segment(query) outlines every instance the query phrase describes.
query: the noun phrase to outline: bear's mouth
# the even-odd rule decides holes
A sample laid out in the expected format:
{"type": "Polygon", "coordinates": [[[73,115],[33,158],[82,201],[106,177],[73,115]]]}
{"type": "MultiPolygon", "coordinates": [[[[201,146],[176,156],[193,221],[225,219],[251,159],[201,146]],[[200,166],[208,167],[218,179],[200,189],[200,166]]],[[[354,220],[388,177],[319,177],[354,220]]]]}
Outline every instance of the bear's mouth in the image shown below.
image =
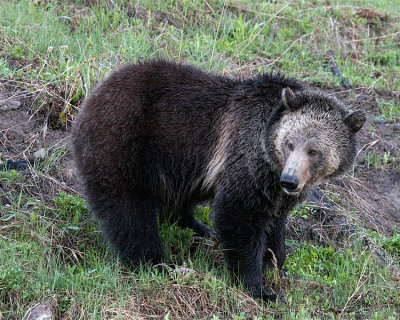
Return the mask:
{"type": "Polygon", "coordinates": [[[282,187],[282,188],[286,194],[287,194],[291,196],[298,196],[300,193],[301,192],[301,188],[298,188],[291,190],[292,189],[288,189],[284,187],[282,187]]]}

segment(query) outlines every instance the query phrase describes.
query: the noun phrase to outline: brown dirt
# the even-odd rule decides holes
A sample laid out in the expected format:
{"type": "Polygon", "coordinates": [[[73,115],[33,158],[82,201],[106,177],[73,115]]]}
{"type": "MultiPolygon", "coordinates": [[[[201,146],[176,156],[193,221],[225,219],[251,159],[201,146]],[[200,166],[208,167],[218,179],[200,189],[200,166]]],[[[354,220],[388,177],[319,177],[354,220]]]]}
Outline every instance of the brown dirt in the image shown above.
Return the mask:
{"type": "MultiPolygon", "coordinates": [[[[382,90],[371,90],[367,88],[357,88],[346,90],[338,89],[327,89],[354,110],[359,109],[367,111],[368,121],[361,132],[359,145],[360,149],[353,172],[340,179],[335,180],[321,186],[322,189],[329,190],[336,198],[337,206],[333,209],[320,212],[307,222],[299,218],[292,218],[291,229],[302,225],[321,236],[321,226],[329,226],[335,229],[341,224],[355,224],[362,223],[367,227],[387,235],[392,235],[396,225],[400,226],[400,128],[392,124],[375,124],[371,121],[381,114],[377,101],[399,101],[399,93],[382,90]],[[375,152],[381,160],[390,151],[390,161],[386,164],[381,163],[377,168],[368,165],[365,159],[365,154],[375,152]],[[350,218],[346,212],[353,212],[350,218]]],[[[49,127],[44,114],[33,114],[32,112],[37,96],[27,93],[30,91],[11,80],[0,82],[0,100],[11,99],[21,102],[20,106],[14,110],[0,110],[0,160],[32,158],[34,152],[41,148],[49,151],[62,146],[69,148],[69,131],[55,130],[49,127]]],[[[65,188],[79,192],[79,186],[70,152],[61,161],[61,168],[52,171],[48,179],[57,185],[55,189],[65,188]]],[[[332,231],[329,229],[324,233],[332,231]]]]}
{"type": "MultiPolygon", "coordinates": [[[[51,153],[56,149],[65,148],[69,149],[69,132],[64,130],[54,130],[49,125],[50,120],[42,111],[38,114],[33,112],[33,106],[39,103],[42,98],[42,92],[38,92],[31,94],[28,89],[22,87],[14,80],[0,81],[0,163],[9,160],[21,160],[33,159],[36,151],[43,148],[46,152],[51,153]],[[2,101],[6,102],[11,100],[20,102],[19,108],[8,110],[2,110],[2,101]]],[[[45,174],[45,179],[52,182],[53,187],[51,188],[55,193],[59,188],[69,191],[72,189],[80,190],[76,175],[72,159],[69,151],[61,160],[61,164],[62,168],[54,168],[45,174]]],[[[32,174],[33,168],[30,168],[32,174]]]]}
{"type": "Polygon", "coordinates": [[[389,123],[377,124],[373,122],[381,113],[378,101],[393,101],[399,105],[399,93],[384,90],[374,91],[367,88],[359,88],[352,90],[335,92],[336,96],[342,100],[353,109],[366,110],[368,117],[367,123],[362,129],[359,140],[360,149],[354,169],[354,176],[348,176],[335,183],[334,191],[342,191],[343,196],[347,201],[351,210],[360,217],[367,227],[386,234],[393,234],[396,225],[400,226],[400,127],[395,123],[389,123]],[[368,164],[364,156],[374,153],[379,157],[380,161],[376,168],[368,164]],[[385,154],[390,155],[386,165],[384,161],[385,154]],[[355,93],[354,99],[350,96],[355,93]]]}

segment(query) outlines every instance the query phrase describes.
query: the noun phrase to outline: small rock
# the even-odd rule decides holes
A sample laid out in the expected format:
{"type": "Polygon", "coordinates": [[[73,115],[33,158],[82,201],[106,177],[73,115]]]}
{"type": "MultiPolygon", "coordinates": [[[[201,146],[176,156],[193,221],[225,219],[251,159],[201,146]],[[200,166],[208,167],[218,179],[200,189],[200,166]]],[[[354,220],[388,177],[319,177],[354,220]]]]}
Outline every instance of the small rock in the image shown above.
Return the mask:
{"type": "Polygon", "coordinates": [[[28,311],[22,320],[52,320],[54,319],[53,314],[51,309],[51,305],[49,301],[45,301],[45,302],[36,305],[30,309],[28,311]]]}
{"type": "Polygon", "coordinates": [[[35,159],[44,159],[46,155],[45,149],[43,148],[41,148],[37,150],[33,155],[35,159]]]}
{"type": "Polygon", "coordinates": [[[7,99],[3,100],[0,100],[0,110],[3,111],[14,110],[18,109],[21,105],[21,102],[17,100],[14,100],[7,99]]]}

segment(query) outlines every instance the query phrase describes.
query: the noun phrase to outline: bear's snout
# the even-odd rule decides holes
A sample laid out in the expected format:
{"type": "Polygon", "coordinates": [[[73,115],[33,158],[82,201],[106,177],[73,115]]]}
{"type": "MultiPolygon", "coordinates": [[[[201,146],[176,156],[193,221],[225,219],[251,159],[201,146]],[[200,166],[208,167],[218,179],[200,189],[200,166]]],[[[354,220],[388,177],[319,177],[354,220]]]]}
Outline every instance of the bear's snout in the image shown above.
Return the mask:
{"type": "Polygon", "coordinates": [[[280,177],[280,183],[283,189],[286,194],[294,196],[298,196],[302,191],[305,186],[309,183],[310,177],[310,162],[308,158],[302,150],[294,150],[290,155],[286,162],[280,177]]]}
{"type": "Polygon", "coordinates": [[[281,181],[281,186],[286,190],[290,192],[291,191],[296,191],[299,184],[299,178],[298,180],[296,176],[297,175],[284,173],[281,177],[280,183],[281,181]]]}

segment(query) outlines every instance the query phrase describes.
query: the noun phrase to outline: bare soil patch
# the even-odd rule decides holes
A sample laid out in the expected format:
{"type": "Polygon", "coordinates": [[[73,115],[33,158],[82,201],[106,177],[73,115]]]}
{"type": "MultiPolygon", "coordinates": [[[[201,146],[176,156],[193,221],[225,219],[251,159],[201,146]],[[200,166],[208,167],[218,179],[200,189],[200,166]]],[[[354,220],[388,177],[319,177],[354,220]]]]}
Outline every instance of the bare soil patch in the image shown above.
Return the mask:
{"type": "Polygon", "coordinates": [[[377,121],[382,114],[379,103],[386,102],[393,102],[398,105],[399,101],[399,93],[383,90],[374,91],[367,88],[359,88],[350,91],[334,92],[337,96],[353,109],[365,110],[368,116],[368,120],[361,132],[359,139],[360,150],[358,155],[353,177],[346,177],[335,183],[337,190],[342,192],[354,214],[359,216],[366,226],[379,232],[393,234],[395,227],[400,225],[400,127],[398,123],[394,122],[377,121]],[[368,158],[374,158],[374,163],[369,163],[368,158]],[[355,94],[354,99],[351,94],[355,94]]]}
{"type": "MultiPolygon", "coordinates": [[[[69,149],[69,131],[53,129],[48,125],[52,119],[42,112],[34,112],[34,106],[40,102],[43,96],[43,92],[37,91],[31,94],[29,89],[22,86],[18,81],[12,80],[2,80],[0,83],[0,164],[10,160],[36,160],[34,154],[41,149],[45,152],[46,156],[53,154],[58,150],[65,149],[66,151],[59,161],[54,161],[55,165],[53,168],[48,168],[40,173],[34,172],[34,168],[29,166],[24,175],[33,175],[37,174],[47,181],[45,189],[40,189],[36,190],[38,194],[46,192],[45,199],[51,199],[54,195],[54,193],[62,190],[67,191],[75,190],[79,193],[80,190],[78,181],[69,149]],[[9,105],[16,106],[11,109],[9,105]]],[[[37,163],[43,162],[43,159],[37,159],[37,163]]],[[[37,183],[39,177],[34,177],[37,183]]]]}

